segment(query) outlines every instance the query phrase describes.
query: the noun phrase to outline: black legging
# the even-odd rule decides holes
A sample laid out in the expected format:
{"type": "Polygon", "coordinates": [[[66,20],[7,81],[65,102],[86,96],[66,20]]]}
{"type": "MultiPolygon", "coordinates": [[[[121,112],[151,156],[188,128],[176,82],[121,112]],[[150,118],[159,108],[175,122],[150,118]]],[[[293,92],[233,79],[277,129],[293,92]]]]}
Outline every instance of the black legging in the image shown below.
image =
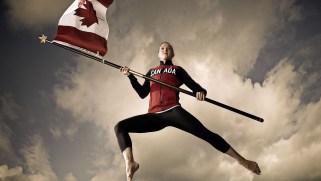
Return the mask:
{"type": "Polygon", "coordinates": [[[178,106],[168,111],[161,113],[149,113],[132,117],[119,122],[115,127],[115,131],[121,151],[123,151],[128,147],[132,147],[132,143],[129,134],[130,132],[135,133],[142,133],[149,132],[158,131],[168,126],[172,126],[192,134],[206,141],[218,150],[224,153],[230,148],[230,145],[220,136],[212,132],[202,125],[203,124],[192,115],[182,108],[183,107],[178,106]]]}

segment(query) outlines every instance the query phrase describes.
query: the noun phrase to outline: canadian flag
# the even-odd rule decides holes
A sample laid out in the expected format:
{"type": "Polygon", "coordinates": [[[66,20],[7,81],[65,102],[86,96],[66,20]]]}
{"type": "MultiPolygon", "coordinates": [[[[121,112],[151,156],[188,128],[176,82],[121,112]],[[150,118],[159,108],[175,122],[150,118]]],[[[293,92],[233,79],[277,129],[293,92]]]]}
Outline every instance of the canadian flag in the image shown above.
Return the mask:
{"type": "Polygon", "coordinates": [[[81,6],[78,6],[80,0],[75,0],[72,5],[68,8],[59,20],[57,34],[54,40],[54,42],[62,44],[67,46],[96,54],[103,56],[107,53],[107,42],[109,31],[109,29],[106,18],[106,13],[107,9],[114,0],[85,0],[81,6]]]}

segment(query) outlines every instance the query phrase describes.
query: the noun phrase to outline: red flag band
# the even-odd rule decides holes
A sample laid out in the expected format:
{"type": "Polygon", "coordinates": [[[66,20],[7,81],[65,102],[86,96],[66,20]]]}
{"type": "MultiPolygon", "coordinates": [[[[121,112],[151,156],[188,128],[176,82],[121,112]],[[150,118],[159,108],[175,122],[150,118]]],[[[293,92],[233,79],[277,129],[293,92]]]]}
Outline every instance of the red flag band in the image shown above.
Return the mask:
{"type": "Polygon", "coordinates": [[[111,3],[112,5],[113,0],[98,0],[98,2],[99,2],[107,8],[108,8],[111,3]]]}
{"type": "Polygon", "coordinates": [[[103,56],[107,53],[108,49],[107,44],[109,29],[106,18],[106,13],[107,9],[114,0],[86,0],[84,4],[78,7],[78,1],[80,0],[76,0],[65,12],[59,21],[57,34],[54,42],[58,43],[78,49],[91,52],[103,56]]]}

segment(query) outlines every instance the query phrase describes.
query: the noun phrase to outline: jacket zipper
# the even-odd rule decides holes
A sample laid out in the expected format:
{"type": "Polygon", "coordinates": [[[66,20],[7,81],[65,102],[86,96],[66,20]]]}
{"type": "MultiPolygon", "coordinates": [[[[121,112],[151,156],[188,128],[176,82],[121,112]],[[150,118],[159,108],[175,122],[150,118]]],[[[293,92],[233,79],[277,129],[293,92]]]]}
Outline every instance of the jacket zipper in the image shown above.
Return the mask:
{"type": "MultiPolygon", "coordinates": [[[[160,86],[160,105],[163,106],[162,103],[163,105],[162,98],[162,85],[158,85],[160,86]]],[[[162,73],[161,71],[160,80],[161,82],[162,80],[162,73]]]]}

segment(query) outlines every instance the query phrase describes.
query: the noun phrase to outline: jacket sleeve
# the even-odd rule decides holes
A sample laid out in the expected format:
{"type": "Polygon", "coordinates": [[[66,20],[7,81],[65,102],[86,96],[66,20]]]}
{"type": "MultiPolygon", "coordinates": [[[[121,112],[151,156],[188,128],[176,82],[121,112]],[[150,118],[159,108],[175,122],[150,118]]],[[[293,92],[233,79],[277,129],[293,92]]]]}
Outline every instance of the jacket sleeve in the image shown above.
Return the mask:
{"type": "MultiPolygon", "coordinates": [[[[139,82],[138,82],[136,77],[132,74],[131,73],[128,77],[130,80],[132,86],[141,98],[143,99],[149,94],[150,90],[150,81],[146,79],[145,80],[145,81],[142,86],[139,82]]],[[[145,75],[149,77],[150,75],[150,71],[145,75]]]]}
{"type": "Polygon", "coordinates": [[[182,83],[186,85],[188,88],[192,90],[195,95],[198,92],[204,92],[206,96],[207,92],[204,88],[203,88],[191,78],[189,74],[181,67],[179,67],[177,74],[177,75],[182,83]]]}

